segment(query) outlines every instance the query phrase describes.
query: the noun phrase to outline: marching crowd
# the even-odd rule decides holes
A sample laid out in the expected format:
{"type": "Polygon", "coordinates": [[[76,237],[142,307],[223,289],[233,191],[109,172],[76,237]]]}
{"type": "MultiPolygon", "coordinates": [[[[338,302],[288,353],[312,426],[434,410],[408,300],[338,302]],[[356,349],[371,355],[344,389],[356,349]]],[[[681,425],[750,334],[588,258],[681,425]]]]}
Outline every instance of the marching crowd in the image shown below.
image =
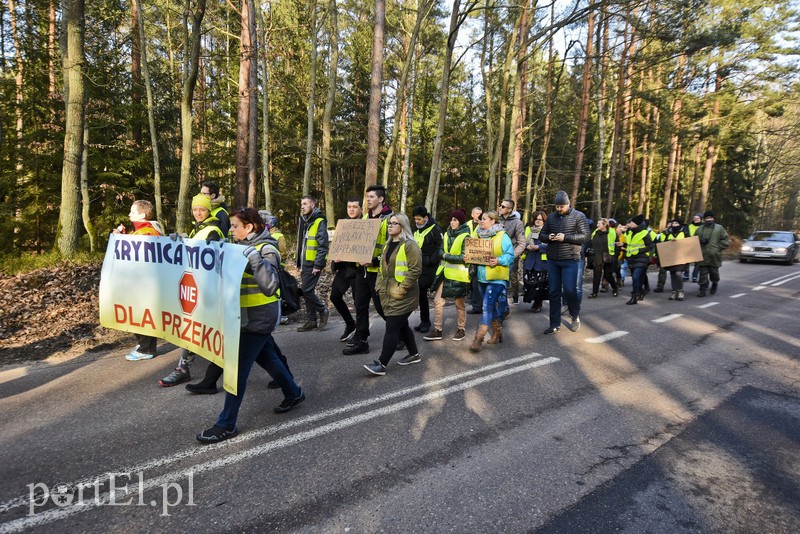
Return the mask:
{"type": "MultiPolygon", "coordinates": [[[[329,299],[344,321],[343,355],[370,354],[370,303],[387,325],[378,358],[362,367],[369,375],[384,376],[389,362],[398,350],[407,353],[396,362],[402,366],[421,362],[415,331],[427,342],[444,340],[443,313],[446,300],[452,300],[456,310],[455,342],[466,339],[466,314],[480,314],[480,322],[468,350],[479,352],[484,341],[489,345],[503,343],[503,322],[510,313],[509,301],[531,303],[531,311],[538,314],[549,301],[549,325],[544,335],[559,333],[565,312],[570,316],[569,329],[576,333],[580,327],[583,271],[593,270],[591,299],[608,292],[616,298],[628,278],[632,289],[627,305],[635,305],[650,292],[647,271],[651,263],[660,267],[654,293],[664,293],[669,272],[671,300],[684,301],[686,280],[699,283],[698,298],[717,293],[723,249],[729,246],[728,234],[710,211],[695,215],[687,225],[675,218],[657,233],[641,213],[624,222],[603,218],[594,223],[572,206],[566,191],[556,193],[553,212],[535,211],[525,226],[511,199],[503,199],[495,210],[473,207],[469,220],[464,210],[455,208],[443,230],[423,205],[412,210],[413,220],[389,207],[385,186],[374,185],[367,188],[363,214],[360,196],[347,199],[347,218],[381,220],[370,263],[329,262],[334,274],[329,299]],[[703,258],[694,264],[660,266],[656,243],[698,236],[703,258]],[[466,262],[467,239],[485,239],[491,257],[480,263],[466,262]],[[344,300],[347,291],[352,293],[355,318],[344,300]],[[420,322],[412,328],[408,319],[418,309],[420,322]],[[430,309],[428,293],[433,294],[433,318],[430,309]]],[[[194,225],[187,237],[210,240],[228,239],[243,246],[247,264],[240,286],[241,326],[237,396],[226,392],[224,407],[213,426],[196,435],[201,443],[217,443],[239,434],[236,425],[250,370],[257,362],[271,377],[268,387],[281,389],[285,399],[273,411],[284,414],[305,400],[305,392],[297,385],[285,357],[271,333],[288,319],[280,314],[279,273],[287,258],[286,242],[273,215],[250,208],[229,211],[216,183],[203,182],[201,192],[191,200],[194,225]]],[[[326,329],[330,315],[326,300],[317,295],[316,288],[328,261],[328,224],[313,195],[301,197],[295,258],[307,314],[299,333],[326,329]]],[[[129,216],[137,235],[164,235],[148,201],[135,201],[129,216]]],[[[195,354],[183,349],[176,368],[158,382],[166,387],[189,381],[195,354]]],[[[187,384],[185,389],[198,394],[215,394],[222,369],[210,361],[201,382],[187,384]]],[[[125,357],[131,361],[151,359],[156,355],[156,339],[136,334],[138,346],[125,357]]]]}

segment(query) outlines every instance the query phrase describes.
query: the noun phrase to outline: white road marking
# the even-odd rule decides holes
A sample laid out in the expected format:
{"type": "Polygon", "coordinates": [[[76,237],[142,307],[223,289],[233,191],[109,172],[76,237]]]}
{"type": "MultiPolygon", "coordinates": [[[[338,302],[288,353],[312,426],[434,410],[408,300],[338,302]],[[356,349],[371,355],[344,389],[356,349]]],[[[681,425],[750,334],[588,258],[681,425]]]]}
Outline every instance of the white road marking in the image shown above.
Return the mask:
{"type": "Polygon", "coordinates": [[[652,322],[657,323],[662,323],[676,319],[683,316],[683,314],[671,314],[664,316],[657,319],[653,319],[652,322]]]}
{"type": "Polygon", "coordinates": [[[709,308],[715,306],[719,304],[719,302],[710,302],[705,304],[697,306],[697,307],[702,309],[705,308],[709,308]]]}
{"type": "Polygon", "coordinates": [[[779,277],[760,284],[765,286],[789,277],[795,276],[797,273],[793,272],[792,273],[786,274],[779,277]]]}
{"type": "Polygon", "coordinates": [[[739,294],[737,294],[729,297],[733,299],[742,297],[746,295],[746,293],[741,293],[739,294]]]}
{"type": "Polygon", "coordinates": [[[751,289],[754,291],[759,291],[765,289],[767,289],[767,286],[757,286],[751,289]]]}
{"type": "Polygon", "coordinates": [[[626,331],[615,331],[600,336],[586,339],[584,341],[588,343],[602,343],[614,339],[622,337],[630,333],[626,331]]]}
{"type": "MultiPolygon", "coordinates": [[[[302,417],[272,426],[246,433],[224,442],[200,447],[194,446],[171,455],[153,459],[149,461],[116,469],[111,469],[100,474],[72,482],[72,486],[103,484],[109,480],[109,472],[141,472],[168,465],[222,448],[321,420],[330,417],[365,407],[369,407],[390,400],[478,374],[500,368],[512,366],[542,356],[539,352],[525,355],[495,363],[427,382],[328,410],[302,417]]],[[[29,504],[29,495],[24,495],[0,504],[0,514],[12,509],[29,504]]]]}
{"type": "Polygon", "coordinates": [[[772,284],[772,287],[776,287],[786,283],[794,280],[800,278],[800,274],[796,274],[796,275],[790,278],[788,278],[782,281],[772,284]]]}
{"type": "MultiPolygon", "coordinates": [[[[560,361],[557,357],[550,357],[480,377],[436,391],[432,391],[423,395],[329,423],[319,427],[282,438],[213,460],[144,481],[141,487],[143,492],[161,487],[167,483],[185,479],[196,474],[211,471],[315,438],[437,399],[501,378],[560,361]]],[[[30,529],[80,513],[110,502],[110,493],[106,492],[99,497],[85,502],[81,505],[47,510],[30,517],[25,517],[0,524],[0,533],[13,532],[30,529]]]]}

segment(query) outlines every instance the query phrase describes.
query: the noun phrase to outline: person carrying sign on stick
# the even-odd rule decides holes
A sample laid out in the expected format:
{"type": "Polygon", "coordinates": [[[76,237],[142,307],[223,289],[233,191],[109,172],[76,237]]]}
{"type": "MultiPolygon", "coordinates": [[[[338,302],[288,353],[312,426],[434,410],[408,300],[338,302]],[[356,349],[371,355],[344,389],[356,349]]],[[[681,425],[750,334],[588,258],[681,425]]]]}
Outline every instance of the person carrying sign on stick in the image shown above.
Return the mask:
{"type": "MultiPolygon", "coordinates": [[[[330,300],[345,322],[345,329],[339,340],[344,343],[351,340],[355,334],[356,326],[355,320],[344,300],[344,296],[349,291],[355,296],[355,289],[356,279],[358,272],[358,267],[356,263],[343,261],[332,261],[332,269],[335,273],[330,292],[330,300]]],[[[347,219],[361,219],[362,215],[361,203],[361,199],[357,197],[350,197],[347,202],[347,219]]]]}

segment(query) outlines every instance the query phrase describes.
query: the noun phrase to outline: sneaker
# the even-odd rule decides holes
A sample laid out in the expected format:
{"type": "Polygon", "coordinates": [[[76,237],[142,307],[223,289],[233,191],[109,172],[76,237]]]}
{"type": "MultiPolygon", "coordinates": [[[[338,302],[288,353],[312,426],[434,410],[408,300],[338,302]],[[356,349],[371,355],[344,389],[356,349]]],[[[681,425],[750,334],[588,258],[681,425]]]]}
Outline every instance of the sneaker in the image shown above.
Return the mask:
{"type": "Polygon", "coordinates": [[[657,293],[661,293],[665,290],[662,288],[658,287],[652,292],[657,293]]]}
{"type": "Polygon", "coordinates": [[[163,378],[159,380],[159,384],[164,387],[169,387],[174,386],[191,379],[190,373],[188,369],[184,369],[180,367],[176,367],[170,374],[163,378]]]}
{"type": "Polygon", "coordinates": [[[478,314],[482,314],[482,309],[471,308],[471,309],[466,312],[469,314],[475,315],[478,314]]]}
{"type": "Polygon", "coordinates": [[[381,376],[385,375],[386,371],[386,367],[376,360],[371,364],[366,364],[363,366],[366,370],[372,374],[377,376],[381,376]]]}
{"type": "Polygon", "coordinates": [[[342,352],[344,355],[365,354],[369,354],[369,347],[368,343],[360,340],[355,340],[355,343],[349,344],[345,347],[342,352]]]}
{"type": "Polygon", "coordinates": [[[354,337],[356,329],[354,325],[349,325],[345,327],[344,333],[340,336],[339,341],[344,342],[350,341],[354,337]]]}
{"type": "Polygon", "coordinates": [[[422,333],[426,333],[430,331],[431,325],[430,323],[424,322],[413,328],[415,329],[414,330],[422,333]]]}
{"type": "Polygon", "coordinates": [[[515,304],[519,304],[519,300],[518,296],[512,298],[512,303],[515,304]]]}
{"type": "Polygon", "coordinates": [[[612,296],[615,297],[617,297],[619,294],[618,290],[613,290],[612,292],[612,296]]]}
{"type": "Polygon", "coordinates": [[[200,442],[206,444],[211,444],[220,442],[234,437],[239,434],[237,427],[232,430],[226,430],[216,425],[196,435],[196,439],[200,442]]]}
{"type": "Polygon", "coordinates": [[[589,299],[593,299],[598,298],[598,294],[596,293],[591,293],[588,297],[589,299]]]}
{"type": "Polygon", "coordinates": [[[443,336],[442,335],[442,331],[438,329],[434,329],[430,334],[424,336],[423,339],[427,341],[442,340],[443,336]]]}
{"type": "Polygon", "coordinates": [[[464,329],[458,329],[456,333],[453,337],[452,339],[455,341],[460,341],[466,338],[466,334],[464,329]]]}
{"type": "Polygon", "coordinates": [[[317,328],[317,322],[315,321],[309,321],[311,320],[307,321],[302,325],[297,327],[297,331],[300,332],[304,332],[314,330],[318,329],[317,328]]]}
{"type": "Polygon", "coordinates": [[[560,327],[551,327],[544,331],[544,335],[552,335],[557,333],[560,331],[560,327]]]}
{"type": "Polygon", "coordinates": [[[218,392],[216,385],[217,384],[207,385],[204,379],[203,381],[193,384],[187,384],[184,388],[188,391],[195,394],[206,394],[210,395],[215,394],[218,392]]]}
{"type": "Polygon", "coordinates": [[[539,313],[542,311],[542,307],[543,306],[534,304],[531,309],[533,313],[539,313]]]}
{"type": "Polygon", "coordinates": [[[281,317],[280,324],[283,325],[289,324],[289,317],[284,315],[284,316],[281,317]]]}
{"type": "Polygon", "coordinates": [[[324,330],[327,325],[330,315],[330,311],[326,308],[325,310],[320,313],[320,315],[317,327],[320,331],[324,330]]]}
{"type": "Polygon", "coordinates": [[[301,390],[299,395],[291,399],[285,398],[281,404],[274,408],[274,412],[278,414],[286,413],[305,400],[305,396],[303,391],[301,390]]]}
{"type": "Polygon", "coordinates": [[[421,358],[419,354],[409,354],[397,362],[398,365],[403,366],[421,362],[421,358]]]}
{"type": "Polygon", "coordinates": [[[573,332],[577,332],[580,328],[581,325],[580,318],[576,316],[577,317],[572,317],[572,322],[570,326],[570,330],[573,332]]]}
{"type": "Polygon", "coordinates": [[[155,354],[150,354],[142,353],[137,350],[133,350],[133,351],[125,356],[126,361],[136,361],[153,359],[155,356],[155,354]]]}

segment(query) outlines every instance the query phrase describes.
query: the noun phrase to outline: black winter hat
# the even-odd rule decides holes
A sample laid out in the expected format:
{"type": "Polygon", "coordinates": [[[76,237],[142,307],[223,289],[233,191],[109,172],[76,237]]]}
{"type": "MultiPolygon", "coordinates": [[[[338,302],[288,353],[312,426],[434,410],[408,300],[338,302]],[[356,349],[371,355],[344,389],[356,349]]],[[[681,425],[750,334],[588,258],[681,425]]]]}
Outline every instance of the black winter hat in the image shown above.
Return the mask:
{"type": "Polygon", "coordinates": [[[715,218],[714,212],[709,210],[705,212],[704,211],[703,217],[704,219],[709,217],[714,218],[715,218]]]}
{"type": "Polygon", "coordinates": [[[644,216],[643,214],[639,214],[631,219],[631,222],[637,226],[641,226],[644,222],[644,216]]]}
{"type": "Polygon", "coordinates": [[[558,191],[555,196],[554,205],[570,205],[569,195],[564,191],[558,191]]]}

